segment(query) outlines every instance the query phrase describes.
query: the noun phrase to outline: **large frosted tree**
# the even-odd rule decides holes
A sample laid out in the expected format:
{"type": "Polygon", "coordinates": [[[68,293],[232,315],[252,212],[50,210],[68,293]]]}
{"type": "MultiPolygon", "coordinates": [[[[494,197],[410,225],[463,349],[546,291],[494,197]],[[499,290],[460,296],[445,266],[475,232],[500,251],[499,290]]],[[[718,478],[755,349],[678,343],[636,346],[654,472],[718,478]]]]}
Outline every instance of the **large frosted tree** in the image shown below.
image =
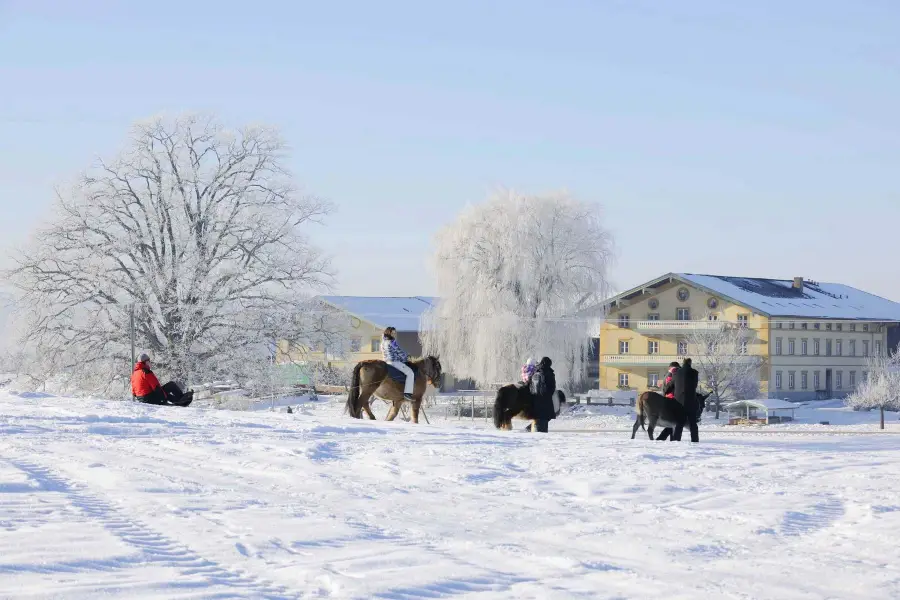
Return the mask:
{"type": "Polygon", "coordinates": [[[566,193],[530,196],[504,191],[491,196],[485,203],[465,209],[456,220],[438,233],[432,264],[437,281],[438,304],[425,315],[424,351],[439,355],[449,371],[458,377],[471,379],[481,386],[517,380],[522,362],[529,356],[552,358],[559,385],[570,387],[581,381],[591,336],[596,336],[600,315],[597,308],[608,293],[607,275],[612,253],[612,237],[604,226],[599,206],[578,201],[566,193]]]}
{"type": "Polygon", "coordinates": [[[56,212],[19,255],[11,279],[27,312],[19,322],[22,346],[28,357],[23,370],[40,380],[55,375],[70,375],[74,388],[86,391],[122,390],[129,360],[132,313],[138,349],[150,351],[158,368],[176,380],[251,375],[266,359],[276,338],[300,342],[329,333],[322,320],[308,315],[310,292],[328,285],[332,277],[328,261],[307,239],[303,230],[329,213],[330,203],[299,192],[285,165],[285,146],[275,131],[264,128],[229,129],[212,117],[185,116],[173,119],[160,118],[136,125],[125,149],[112,160],[102,160],[79,177],[74,187],[57,193],[56,212]]]}

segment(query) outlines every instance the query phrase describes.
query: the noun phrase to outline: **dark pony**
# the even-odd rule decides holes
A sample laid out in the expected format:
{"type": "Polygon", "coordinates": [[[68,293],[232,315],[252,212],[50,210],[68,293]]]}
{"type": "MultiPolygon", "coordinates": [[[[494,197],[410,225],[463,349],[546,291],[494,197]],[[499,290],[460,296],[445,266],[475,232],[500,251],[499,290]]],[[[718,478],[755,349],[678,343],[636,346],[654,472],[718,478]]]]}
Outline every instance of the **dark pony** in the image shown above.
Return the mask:
{"type": "MultiPolygon", "coordinates": [[[[533,420],[534,403],[532,395],[528,387],[520,384],[508,384],[497,390],[493,411],[493,420],[496,429],[512,430],[512,418],[518,418],[526,420],[533,420]]],[[[556,390],[553,395],[554,413],[558,416],[567,398],[562,390],[556,390]]]]}
{"type": "MultiPolygon", "coordinates": [[[[654,428],[658,425],[664,427],[664,433],[658,439],[665,439],[665,429],[672,430],[679,425],[684,426],[687,422],[687,414],[683,405],[674,399],[666,397],[656,392],[649,391],[641,394],[638,399],[635,406],[636,417],[631,438],[634,439],[639,428],[645,429],[652,441],[654,428]]],[[[698,411],[696,419],[699,423],[706,404],[706,400],[711,394],[697,394],[698,402],[698,411]]]]}

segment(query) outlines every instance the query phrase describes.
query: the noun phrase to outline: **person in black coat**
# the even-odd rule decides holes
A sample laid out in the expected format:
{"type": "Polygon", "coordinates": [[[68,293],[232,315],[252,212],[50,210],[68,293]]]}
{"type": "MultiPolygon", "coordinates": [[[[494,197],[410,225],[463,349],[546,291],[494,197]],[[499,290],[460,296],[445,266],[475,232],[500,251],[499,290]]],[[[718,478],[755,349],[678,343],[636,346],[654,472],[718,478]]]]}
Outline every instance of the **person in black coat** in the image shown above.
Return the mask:
{"type": "MultiPolygon", "coordinates": [[[[680,369],[674,375],[675,389],[675,399],[684,406],[692,442],[699,442],[699,433],[697,419],[699,411],[699,400],[697,396],[697,390],[699,382],[699,372],[693,368],[691,359],[687,358],[680,369]]],[[[680,424],[675,429],[671,438],[675,441],[680,441],[684,426],[680,424]]]]}
{"type": "Polygon", "coordinates": [[[556,417],[553,402],[553,395],[556,390],[555,373],[551,367],[552,361],[547,357],[543,357],[535,370],[531,380],[531,389],[534,405],[534,422],[532,428],[533,432],[548,432],[548,422],[556,417]]]}

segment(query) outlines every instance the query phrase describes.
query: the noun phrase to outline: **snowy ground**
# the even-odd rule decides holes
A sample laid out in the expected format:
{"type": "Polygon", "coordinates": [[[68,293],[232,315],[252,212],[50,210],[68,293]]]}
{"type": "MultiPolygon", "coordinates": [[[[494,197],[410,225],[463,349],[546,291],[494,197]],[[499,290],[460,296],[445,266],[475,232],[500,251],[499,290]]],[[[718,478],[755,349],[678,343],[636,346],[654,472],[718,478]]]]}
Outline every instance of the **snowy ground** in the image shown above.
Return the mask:
{"type": "MultiPolygon", "coordinates": [[[[770,436],[703,424],[701,445],[629,440],[629,415],[602,415],[602,409],[552,422],[549,436],[486,430],[483,424],[432,416],[432,425],[355,421],[343,416],[338,402],[305,402],[298,412],[240,412],[11,395],[0,390],[0,598],[453,598],[658,598],[875,599],[900,597],[900,498],[900,438],[894,413],[888,433],[837,435],[807,429],[818,425],[778,426],[770,436]],[[602,425],[617,432],[586,432],[602,425]]],[[[873,423],[877,413],[854,413],[873,423]]]]}

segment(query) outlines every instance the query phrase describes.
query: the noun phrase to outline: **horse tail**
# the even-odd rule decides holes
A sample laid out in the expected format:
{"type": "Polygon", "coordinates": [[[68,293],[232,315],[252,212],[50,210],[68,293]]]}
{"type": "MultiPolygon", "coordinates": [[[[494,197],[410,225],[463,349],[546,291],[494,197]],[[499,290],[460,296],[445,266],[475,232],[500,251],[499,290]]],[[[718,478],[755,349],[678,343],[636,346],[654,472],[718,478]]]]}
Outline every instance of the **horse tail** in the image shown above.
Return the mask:
{"type": "Polygon", "coordinates": [[[504,423],[503,413],[504,411],[504,404],[503,400],[504,394],[504,389],[502,386],[497,392],[495,399],[493,410],[493,420],[496,429],[500,429],[504,423]]]}
{"type": "Polygon", "coordinates": [[[362,363],[358,363],[354,368],[352,375],[350,388],[346,405],[346,408],[352,418],[361,418],[361,411],[357,406],[360,396],[360,374],[362,363]]]}
{"type": "Polygon", "coordinates": [[[637,416],[639,420],[641,428],[646,431],[645,422],[645,413],[643,407],[647,395],[646,391],[645,393],[640,395],[636,403],[636,410],[637,416]]]}

